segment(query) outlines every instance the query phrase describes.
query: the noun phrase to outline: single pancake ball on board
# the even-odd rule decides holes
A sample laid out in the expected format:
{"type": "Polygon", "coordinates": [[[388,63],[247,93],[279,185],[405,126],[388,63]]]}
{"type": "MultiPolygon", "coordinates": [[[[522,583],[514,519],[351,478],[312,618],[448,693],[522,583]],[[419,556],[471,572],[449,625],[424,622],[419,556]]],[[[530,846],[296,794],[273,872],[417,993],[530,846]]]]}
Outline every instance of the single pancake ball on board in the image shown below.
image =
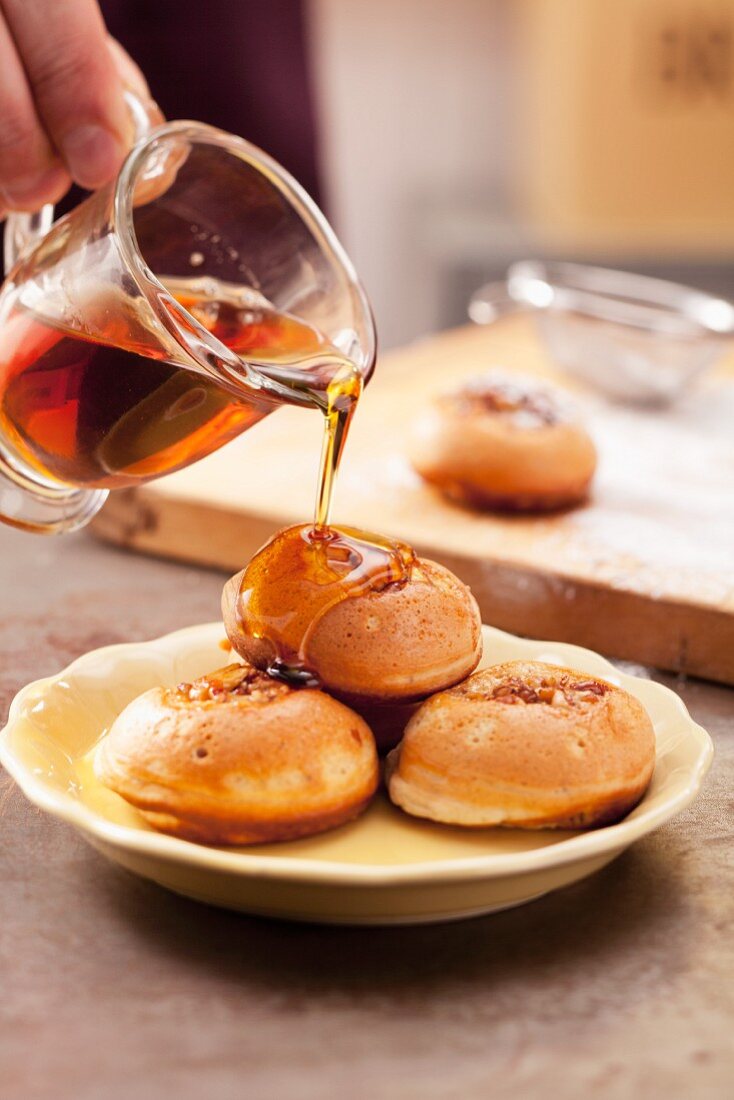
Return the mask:
{"type": "Polygon", "coordinates": [[[655,739],[652,724],[642,704],[626,691],[589,674],[544,663],[515,661],[482,670],[452,689],[437,694],[422,705],[407,726],[403,741],[388,758],[388,786],[391,799],[410,814],[456,825],[586,829],[618,821],[638,803],[649,785],[655,762],[655,739]]]}
{"type": "Polygon", "coordinates": [[[175,688],[152,688],[124,708],[97,749],[93,765],[97,778],[138,809],[155,829],[201,843],[228,845],[279,841],[310,835],[341,825],[362,813],[375,793],[379,776],[376,749],[371,731],[359,716],[321,691],[288,686],[249,666],[236,664],[175,688]]]}
{"type": "Polygon", "coordinates": [[[591,438],[560,396],[534,382],[491,373],[468,382],[463,388],[440,396],[414,421],[410,431],[408,449],[412,465],[421,476],[452,500],[480,509],[515,512],[544,512],[576,505],[586,498],[596,466],[596,451],[591,438]]]}
{"type": "MultiPolygon", "coordinates": [[[[431,694],[461,681],[477,666],[482,654],[481,615],[469,588],[445,567],[425,559],[415,559],[408,582],[347,596],[329,607],[309,630],[302,656],[305,666],[315,675],[321,687],[364,716],[373,732],[381,752],[396,744],[417,704],[431,694]]],[[[274,650],[268,638],[255,637],[247,632],[246,614],[237,606],[242,572],[228,581],[223,594],[223,617],[228,637],[235,651],[248,662],[264,670],[272,666],[274,650]]]]}

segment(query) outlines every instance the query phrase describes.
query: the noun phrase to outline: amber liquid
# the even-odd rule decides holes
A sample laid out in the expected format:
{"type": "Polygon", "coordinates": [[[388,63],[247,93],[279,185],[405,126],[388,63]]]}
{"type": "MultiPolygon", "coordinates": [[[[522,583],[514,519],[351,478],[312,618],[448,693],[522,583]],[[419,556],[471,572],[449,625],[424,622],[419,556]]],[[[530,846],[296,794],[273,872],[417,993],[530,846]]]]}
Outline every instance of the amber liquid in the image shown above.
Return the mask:
{"type": "Polygon", "coordinates": [[[228,627],[237,636],[265,642],[269,657],[267,670],[271,675],[291,682],[319,686],[317,670],[310,664],[308,652],[309,639],[318,623],[339,602],[394,585],[401,586],[409,581],[416,556],[409,545],[357,529],[330,526],[331,507],[337,475],[349,429],[362,394],[363,380],[355,365],[345,361],[333,367],[323,390],[324,434],[313,524],[284,528],[257,553],[245,570],[226,586],[224,599],[228,609],[228,627]]]}
{"type": "Polygon", "coordinates": [[[405,543],[350,528],[321,527],[302,525],[282,530],[256,554],[225,598],[234,600],[237,631],[248,637],[268,641],[270,674],[292,681],[318,685],[318,673],[309,663],[308,645],[311,634],[324,615],[339,602],[393,586],[402,586],[409,580],[415,560],[414,550],[405,543]]]}
{"type": "Polygon", "coordinates": [[[345,362],[333,370],[325,385],[324,430],[314,523],[287,528],[279,532],[255,556],[244,571],[226,586],[224,599],[228,609],[228,627],[238,637],[268,643],[260,650],[268,653],[267,671],[273,676],[295,683],[319,686],[318,671],[309,663],[309,640],[316,627],[329,610],[342,601],[408,583],[415,560],[414,550],[406,544],[352,528],[330,526],[330,513],[336,479],[348,432],[363,390],[362,377],[353,364],[345,362]]]}
{"type": "MultiPolygon", "coordinates": [[[[117,303],[92,302],[95,338],[55,326],[17,305],[0,329],[0,432],[24,464],[47,479],[77,486],[114,489],[165,474],[208,454],[255,423],[275,407],[232,385],[228,390],[205,375],[167,362],[165,349],[154,340],[141,322],[117,303]]],[[[327,413],[327,421],[332,423],[336,463],[351,416],[340,390],[357,388],[358,370],[344,360],[317,330],[294,317],[274,310],[262,299],[253,301],[240,289],[208,281],[167,281],[170,292],[204,327],[244,360],[275,368],[291,365],[296,387],[327,413]],[[337,382],[332,401],[328,385],[338,376],[352,381],[337,382]]],[[[328,501],[322,510],[325,523],[328,501]]]]}
{"type": "Polygon", "coordinates": [[[353,364],[345,363],[336,368],[325,389],[326,401],[323,408],[324,418],[324,430],[314,519],[316,532],[327,535],[337,473],[351,423],[363,390],[362,376],[353,364]]]}
{"type": "MultiPolygon", "coordinates": [[[[95,337],[59,327],[16,305],[0,330],[0,433],[30,470],[50,480],[78,486],[114,489],[166,474],[212,452],[275,408],[230,380],[228,388],[202,374],[169,361],[163,347],[123,303],[94,300],[85,319],[95,337]]],[[[235,595],[238,622],[248,634],[270,640],[273,657],[269,671],[283,678],[314,683],[318,679],[308,663],[308,638],[316,623],[339,601],[408,582],[415,556],[409,546],[350,528],[329,527],[334,486],[349,429],[362,392],[363,380],[357,366],[344,358],[316,328],[273,308],[253,292],[205,280],[166,280],[169,291],[192,316],[235,354],[277,376],[324,415],[324,436],[313,524],[284,530],[254,557],[235,595]]]]}

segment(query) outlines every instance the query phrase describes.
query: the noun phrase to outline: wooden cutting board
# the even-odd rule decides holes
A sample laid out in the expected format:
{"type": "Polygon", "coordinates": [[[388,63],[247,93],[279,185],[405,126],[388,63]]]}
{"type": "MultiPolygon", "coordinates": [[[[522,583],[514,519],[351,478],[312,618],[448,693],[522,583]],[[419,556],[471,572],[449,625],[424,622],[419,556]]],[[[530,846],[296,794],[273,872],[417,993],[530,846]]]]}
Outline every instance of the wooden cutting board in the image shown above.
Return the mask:
{"type": "MultiPolygon", "coordinates": [[[[591,503],[570,513],[540,519],[476,514],[448,503],[414,476],[402,450],[406,427],[418,401],[483,370],[500,367],[570,383],[555,374],[527,318],[515,317],[486,329],[462,327],[384,356],[354,424],[337,491],[334,521],[392,534],[411,542],[422,554],[444,562],[472,587],[487,622],[527,636],[575,642],[621,658],[734,683],[734,362],[724,362],[673,410],[652,413],[622,409],[577,391],[601,455],[591,503]]],[[[237,571],[278,526],[309,519],[313,504],[321,431],[319,415],[290,408],[281,410],[214,455],[159,482],[113,494],[93,526],[99,536],[126,547],[237,571]]]]}

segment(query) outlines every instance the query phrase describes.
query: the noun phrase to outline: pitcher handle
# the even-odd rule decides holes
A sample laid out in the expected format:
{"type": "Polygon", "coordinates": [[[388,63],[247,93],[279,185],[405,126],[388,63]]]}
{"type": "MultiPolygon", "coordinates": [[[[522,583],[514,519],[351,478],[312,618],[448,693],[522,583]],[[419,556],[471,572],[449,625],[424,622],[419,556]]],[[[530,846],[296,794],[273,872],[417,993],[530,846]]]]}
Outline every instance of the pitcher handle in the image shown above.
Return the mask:
{"type": "MultiPolygon", "coordinates": [[[[4,271],[6,276],[26,251],[38,242],[47,234],[54,222],[54,204],[46,204],[38,211],[33,213],[19,212],[10,212],[6,218],[4,238],[4,271]]],[[[151,99],[145,102],[129,89],[125,89],[123,95],[134,127],[133,145],[147,138],[153,129],[163,121],[163,116],[155,102],[151,99]]]]}

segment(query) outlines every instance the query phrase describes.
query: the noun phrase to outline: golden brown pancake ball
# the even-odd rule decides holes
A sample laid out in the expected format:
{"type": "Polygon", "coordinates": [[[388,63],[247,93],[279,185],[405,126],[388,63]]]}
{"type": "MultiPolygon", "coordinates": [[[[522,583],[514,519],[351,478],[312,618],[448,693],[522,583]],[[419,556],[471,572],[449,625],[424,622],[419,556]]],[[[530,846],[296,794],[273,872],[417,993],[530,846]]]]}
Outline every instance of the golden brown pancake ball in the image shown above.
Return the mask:
{"type": "MultiPolygon", "coordinates": [[[[478,665],[482,650],[481,619],[478,607],[468,587],[446,568],[426,559],[416,559],[407,582],[351,595],[332,603],[312,624],[305,636],[301,660],[323,688],[365,716],[374,733],[381,752],[397,743],[415,704],[430,694],[461,681],[478,665]]],[[[225,585],[222,606],[226,632],[233,647],[246,661],[262,669],[272,668],[275,650],[270,640],[248,632],[247,611],[238,603],[242,572],[225,585]]],[[[276,566],[267,575],[275,585],[276,566]]]]}
{"type": "Polygon", "coordinates": [[[207,844],[240,845],[300,838],[338,826],[358,816],[373,798],[378,782],[378,762],[373,736],[361,717],[319,690],[293,688],[249,666],[236,664],[175,688],[152,688],[123,709],[96,752],[94,767],[97,778],[137,808],[157,830],[207,844]]]}
{"type": "Polygon", "coordinates": [[[491,374],[473,380],[459,390],[438,397],[412,425],[408,449],[413,466],[424,479],[454,501],[481,509],[517,512],[551,511],[580,503],[586,498],[596,466],[596,449],[585,428],[573,417],[560,397],[534,383],[491,374]]]}
{"type": "Polygon", "coordinates": [[[409,722],[401,745],[390,754],[388,786],[391,799],[410,814],[456,825],[586,829],[618,821],[638,803],[649,785],[656,757],[653,726],[641,702],[625,691],[589,674],[544,663],[515,661],[482,670],[457,686],[426,701],[409,722]]]}

